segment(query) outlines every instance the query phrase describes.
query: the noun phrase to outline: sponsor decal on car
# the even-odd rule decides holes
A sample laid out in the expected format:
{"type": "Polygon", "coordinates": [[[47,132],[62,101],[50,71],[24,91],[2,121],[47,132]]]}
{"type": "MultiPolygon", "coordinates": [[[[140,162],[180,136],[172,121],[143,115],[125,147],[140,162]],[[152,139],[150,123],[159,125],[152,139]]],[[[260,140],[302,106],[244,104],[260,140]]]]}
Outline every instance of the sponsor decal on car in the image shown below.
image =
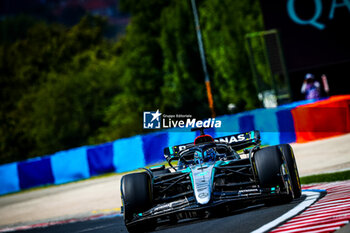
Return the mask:
{"type": "Polygon", "coordinates": [[[232,136],[224,137],[216,139],[214,140],[217,142],[222,142],[231,143],[236,142],[243,141],[247,139],[246,136],[246,134],[241,134],[234,136],[234,135],[232,136]]]}
{"type": "Polygon", "coordinates": [[[243,190],[239,190],[238,193],[244,193],[257,192],[260,190],[256,189],[241,189],[243,190]]]}

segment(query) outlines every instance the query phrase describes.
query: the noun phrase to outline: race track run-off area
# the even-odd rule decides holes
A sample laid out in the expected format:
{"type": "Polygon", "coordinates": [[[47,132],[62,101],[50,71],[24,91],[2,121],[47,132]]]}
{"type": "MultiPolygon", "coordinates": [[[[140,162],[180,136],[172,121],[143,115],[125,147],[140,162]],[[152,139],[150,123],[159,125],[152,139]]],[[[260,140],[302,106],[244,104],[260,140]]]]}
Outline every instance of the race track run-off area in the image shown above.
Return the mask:
{"type": "Polygon", "coordinates": [[[327,194],[300,214],[285,223],[281,226],[271,231],[272,233],[289,232],[316,232],[320,233],[333,232],[348,224],[350,219],[350,181],[344,181],[342,182],[338,182],[303,186],[303,190],[322,189],[326,190],[327,194]]]}
{"type": "MultiPolygon", "coordinates": [[[[294,201],[290,204],[268,207],[258,206],[254,208],[245,210],[223,217],[179,223],[174,225],[158,227],[155,232],[169,233],[172,232],[204,232],[208,233],[213,232],[251,232],[255,233],[270,232],[276,233],[283,232],[293,233],[310,232],[324,233],[327,232],[334,232],[343,227],[350,228],[348,224],[350,219],[350,180],[328,183],[323,183],[303,186],[303,194],[299,201],[294,201]]],[[[47,233],[70,232],[74,233],[83,232],[127,232],[120,214],[115,215],[94,216],[87,218],[59,221],[40,224],[1,229],[0,232],[8,232],[47,233]]]]}

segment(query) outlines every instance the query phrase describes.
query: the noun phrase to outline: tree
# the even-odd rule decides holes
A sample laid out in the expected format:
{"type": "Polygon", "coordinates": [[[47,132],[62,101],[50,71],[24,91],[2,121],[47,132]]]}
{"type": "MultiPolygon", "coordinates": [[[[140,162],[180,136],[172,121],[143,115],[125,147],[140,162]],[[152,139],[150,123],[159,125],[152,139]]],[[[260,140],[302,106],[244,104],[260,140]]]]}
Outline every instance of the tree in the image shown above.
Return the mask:
{"type": "Polygon", "coordinates": [[[164,73],[164,84],[162,88],[162,107],[166,112],[173,113],[183,112],[184,113],[191,113],[199,118],[210,117],[210,112],[208,108],[207,97],[204,82],[204,76],[199,55],[197,40],[193,20],[191,6],[189,1],[172,1],[172,4],[163,10],[161,17],[162,24],[161,29],[161,35],[159,40],[162,48],[164,60],[162,69],[164,73]]]}
{"type": "MultiPolygon", "coordinates": [[[[130,13],[132,17],[125,36],[116,42],[103,38],[107,23],[104,19],[92,16],[86,16],[77,24],[71,27],[34,20],[6,19],[0,22],[0,29],[9,34],[0,38],[0,85],[1,89],[0,102],[0,163],[8,162],[51,153],[56,151],[93,143],[101,143],[146,132],[142,127],[142,116],[144,111],[159,110],[164,113],[188,113],[199,119],[208,118],[210,114],[195,31],[190,0],[181,1],[173,0],[122,0],[120,4],[122,9],[130,13]],[[23,30],[9,30],[18,24],[23,30]]],[[[227,105],[234,102],[240,111],[255,108],[258,104],[245,48],[245,33],[262,30],[262,20],[258,0],[240,1],[218,0],[200,0],[197,4],[216,110],[219,115],[227,113],[227,105]]]]}
{"type": "Polygon", "coordinates": [[[230,1],[226,0],[220,1],[207,0],[200,5],[200,16],[204,40],[204,45],[206,46],[207,58],[212,71],[213,88],[216,92],[215,97],[215,102],[218,108],[217,112],[222,114],[226,112],[226,108],[229,103],[234,103],[241,111],[254,108],[258,106],[256,91],[254,87],[248,58],[245,46],[245,35],[250,32],[258,31],[262,31],[262,16],[260,11],[259,2],[255,0],[245,1],[230,1]]]}
{"type": "Polygon", "coordinates": [[[19,110],[29,113],[26,118],[20,119],[19,125],[27,138],[33,140],[35,146],[30,152],[29,156],[40,155],[83,145],[88,143],[88,138],[95,134],[98,128],[104,125],[103,121],[104,111],[106,107],[110,104],[112,98],[120,89],[114,65],[115,61],[96,61],[96,55],[96,53],[89,51],[88,56],[97,63],[93,66],[91,65],[80,72],[69,72],[66,74],[48,73],[48,80],[39,87],[37,91],[25,96],[21,101],[19,110]],[[31,106],[31,110],[27,111],[26,106],[31,106]]]}
{"type": "Polygon", "coordinates": [[[78,24],[71,28],[56,24],[49,24],[39,21],[28,28],[25,36],[21,35],[14,43],[3,43],[0,48],[1,54],[0,65],[1,81],[0,138],[1,142],[0,153],[0,159],[2,163],[50,153],[60,150],[87,144],[89,139],[98,129],[104,125],[103,118],[105,109],[110,103],[114,95],[118,93],[118,84],[115,66],[116,59],[113,53],[113,44],[103,39],[104,20],[96,17],[87,16],[78,24]]]}
{"type": "MultiPolygon", "coordinates": [[[[198,49],[190,1],[169,1],[155,0],[134,2],[134,1],[121,1],[122,8],[132,14],[131,22],[127,29],[127,35],[117,44],[120,48],[118,67],[121,75],[120,80],[123,91],[115,97],[111,105],[107,108],[105,120],[108,126],[101,128],[98,141],[111,140],[132,135],[143,132],[142,127],[142,112],[159,109],[163,112],[170,113],[189,113],[198,118],[210,117],[202,69],[198,49]]],[[[200,2],[199,9],[205,48],[207,55],[210,74],[212,81],[216,110],[220,114],[228,113],[226,109],[229,103],[235,103],[240,111],[258,106],[258,102],[252,80],[248,58],[246,54],[244,37],[247,32],[261,30],[262,24],[258,1],[252,0],[247,2],[233,1],[206,0],[200,2]]]]}
{"type": "Polygon", "coordinates": [[[163,85],[163,74],[162,69],[163,63],[162,50],[158,40],[160,34],[161,22],[160,15],[168,3],[162,0],[154,0],[150,1],[121,1],[121,8],[126,11],[132,13],[132,19],[127,29],[127,34],[116,46],[118,57],[118,70],[120,74],[119,80],[122,91],[114,97],[112,104],[106,110],[105,121],[108,125],[100,129],[100,134],[90,140],[94,142],[102,142],[118,139],[116,138],[131,136],[142,131],[142,112],[158,108],[162,102],[162,98],[159,94],[163,85]]]}

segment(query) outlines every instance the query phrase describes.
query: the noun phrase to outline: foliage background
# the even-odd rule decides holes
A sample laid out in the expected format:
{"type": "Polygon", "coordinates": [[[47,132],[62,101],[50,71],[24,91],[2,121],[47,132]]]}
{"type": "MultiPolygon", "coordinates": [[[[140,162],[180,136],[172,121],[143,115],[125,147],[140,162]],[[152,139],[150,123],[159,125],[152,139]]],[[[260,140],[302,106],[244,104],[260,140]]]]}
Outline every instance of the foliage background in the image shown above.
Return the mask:
{"type": "MultiPolygon", "coordinates": [[[[97,144],[145,132],[142,128],[142,112],[157,109],[168,114],[175,113],[191,114],[199,118],[206,118],[210,116],[193,20],[191,5],[189,0],[122,0],[120,6],[122,10],[131,14],[131,20],[123,37],[111,39],[105,36],[108,26],[105,19],[95,16],[87,15],[76,25],[69,27],[59,24],[44,22],[35,18],[23,15],[3,18],[0,22],[0,89],[0,164],[53,153],[57,151],[88,144],[97,144]]],[[[227,0],[202,0],[197,2],[203,39],[212,86],[215,108],[218,115],[227,114],[227,105],[234,102],[238,112],[259,106],[245,46],[245,34],[263,29],[262,17],[258,0],[237,1],[227,0]]]]}

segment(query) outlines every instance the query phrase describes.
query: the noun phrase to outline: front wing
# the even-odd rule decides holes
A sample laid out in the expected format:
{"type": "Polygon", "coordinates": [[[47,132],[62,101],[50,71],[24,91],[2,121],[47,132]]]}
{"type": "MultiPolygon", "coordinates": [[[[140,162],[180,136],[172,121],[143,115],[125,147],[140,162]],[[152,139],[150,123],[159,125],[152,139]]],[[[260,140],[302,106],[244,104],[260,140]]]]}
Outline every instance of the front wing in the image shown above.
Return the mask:
{"type": "Polygon", "coordinates": [[[249,188],[249,189],[231,192],[214,192],[212,196],[212,201],[205,205],[201,205],[197,203],[194,197],[189,197],[184,199],[162,204],[159,204],[149,210],[135,216],[133,220],[126,225],[130,225],[137,224],[144,221],[160,219],[169,219],[174,217],[178,219],[182,219],[202,217],[206,215],[208,211],[211,211],[221,207],[227,207],[230,209],[239,209],[254,204],[260,204],[267,200],[277,199],[284,195],[288,194],[284,192],[278,187],[274,187],[272,188],[249,188]]]}

